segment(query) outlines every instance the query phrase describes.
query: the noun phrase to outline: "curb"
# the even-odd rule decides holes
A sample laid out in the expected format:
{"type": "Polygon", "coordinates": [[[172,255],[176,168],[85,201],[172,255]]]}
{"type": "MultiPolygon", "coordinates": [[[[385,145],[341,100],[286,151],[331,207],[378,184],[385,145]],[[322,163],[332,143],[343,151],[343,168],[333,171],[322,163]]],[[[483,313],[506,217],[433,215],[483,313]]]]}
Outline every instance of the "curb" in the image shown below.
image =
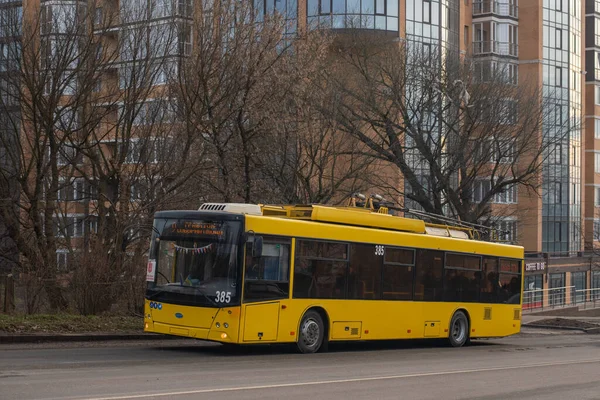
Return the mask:
{"type": "Polygon", "coordinates": [[[131,334],[100,334],[91,333],[87,334],[0,334],[0,344],[38,343],[47,342],[80,342],[103,341],[115,341],[138,340],[164,340],[182,338],[175,336],[161,335],[149,333],[131,334]]]}
{"type": "Polygon", "coordinates": [[[584,328],[568,327],[560,326],[546,325],[530,323],[531,324],[525,324],[521,325],[524,327],[537,328],[548,329],[561,330],[565,330],[580,331],[585,332],[588,330],[595,330],[600,329],[600,327],[596,328],[584,328]]]}

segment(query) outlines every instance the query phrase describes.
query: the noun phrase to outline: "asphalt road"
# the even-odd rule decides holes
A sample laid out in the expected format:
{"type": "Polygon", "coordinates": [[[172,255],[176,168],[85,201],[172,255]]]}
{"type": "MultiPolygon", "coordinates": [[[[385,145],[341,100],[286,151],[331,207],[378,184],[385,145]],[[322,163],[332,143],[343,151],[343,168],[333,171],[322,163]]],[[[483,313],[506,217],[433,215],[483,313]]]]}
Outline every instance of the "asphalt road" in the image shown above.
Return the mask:
{"type": "Polygon", "coordinates": [[[0,399],[22,400],[31,399],[179,399],[395,399],[600,399],[600,336],[573,333],[555,334],[527,330],[514,338],[474,342],[471,346],[459,349],[449,348],[437,343],[403,342],[334,346],[329,353],[310,355],[295,354],[286,347],[263,347],[230,350],[217,345],[185,340],[153,342],[128,342],[34,345],[0,345],[0,399]]]}

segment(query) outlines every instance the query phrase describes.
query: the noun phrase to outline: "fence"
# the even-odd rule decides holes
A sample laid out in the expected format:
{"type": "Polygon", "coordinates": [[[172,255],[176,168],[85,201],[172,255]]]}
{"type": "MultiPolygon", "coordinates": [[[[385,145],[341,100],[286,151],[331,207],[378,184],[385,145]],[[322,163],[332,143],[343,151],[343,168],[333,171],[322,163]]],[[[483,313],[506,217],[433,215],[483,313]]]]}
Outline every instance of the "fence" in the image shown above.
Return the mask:
{"type": "Polygon", "coordinates": [[[584,289],[575,289],[574,285],[554,288],[528,290],[523,292],[523,310],[535,310],[552,309],[562,307],[582,306],[586,308],[600,307],[600,288],[584,289]]]}

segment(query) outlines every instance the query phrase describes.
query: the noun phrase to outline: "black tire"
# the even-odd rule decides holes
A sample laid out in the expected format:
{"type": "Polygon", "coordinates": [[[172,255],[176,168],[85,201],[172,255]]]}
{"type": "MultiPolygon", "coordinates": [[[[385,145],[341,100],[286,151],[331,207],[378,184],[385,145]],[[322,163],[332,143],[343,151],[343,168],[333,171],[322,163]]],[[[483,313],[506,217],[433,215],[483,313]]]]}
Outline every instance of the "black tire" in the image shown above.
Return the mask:
{"type": "Polygon", "coordinates": [[[311,353],[316,353],[323,347],[323,343],[326,342],[325,333],[325,328],[322,317],[317,311],[309,310],[303,317],[300,323],[297,345],[299,351],[306,354],[311,353]]]}
{"type": "Polygon", "coordinates": [[[453,316],[450,323],[449,332],[449,342],[452,347],[461,347],[469,342],[469,338],[470,330],[469,321],[467,317],[463,311],[457,311],[453,316]]]}

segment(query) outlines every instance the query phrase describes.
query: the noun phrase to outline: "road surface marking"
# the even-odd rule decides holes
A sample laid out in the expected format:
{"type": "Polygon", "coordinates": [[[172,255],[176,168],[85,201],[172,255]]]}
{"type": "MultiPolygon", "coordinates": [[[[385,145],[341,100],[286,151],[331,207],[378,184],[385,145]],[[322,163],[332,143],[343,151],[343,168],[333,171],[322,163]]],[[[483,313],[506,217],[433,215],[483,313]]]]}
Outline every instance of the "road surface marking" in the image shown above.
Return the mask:
{"type": "Polygon", "coordinates": [[[322,381],[313,381],[265,385],[247,386],[231,387],[182,391],[164,392],[103,397],[83,398],[79,398],[82,400],[118,400],[141,399],[155,397],[160,397],[190,395],[212,393],[241,391],[258,390],[291,387],[322,385],[361,382],[412,378],[464,374],[480,372],[485,372],[520,369],[583,364],[600,363],[600,359],[592,359],[578,361],[574,360],[533,364],[517,366],[512,366],[492,367],[477,369],[469,369],[453,371],[444,371],[424,373],[395,375],[330,380],[322,381]]]}

